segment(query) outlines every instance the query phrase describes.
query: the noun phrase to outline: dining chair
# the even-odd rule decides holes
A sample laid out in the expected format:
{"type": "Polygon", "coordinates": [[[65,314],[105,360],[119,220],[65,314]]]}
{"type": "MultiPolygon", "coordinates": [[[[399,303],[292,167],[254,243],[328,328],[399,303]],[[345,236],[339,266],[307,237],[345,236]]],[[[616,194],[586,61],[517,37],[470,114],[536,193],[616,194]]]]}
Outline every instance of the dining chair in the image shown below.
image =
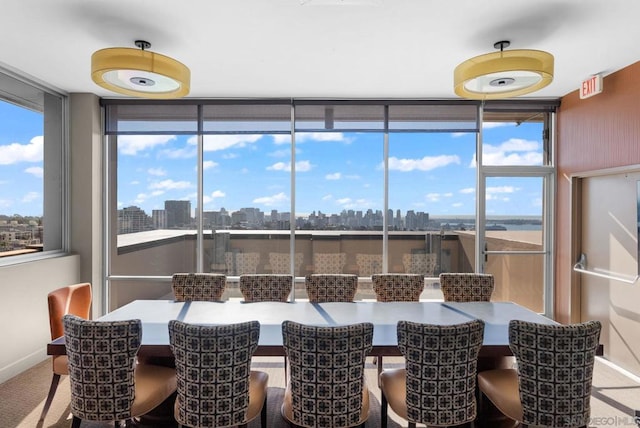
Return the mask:
{"type": "Polygon", "coordinates": [[[424,277],[420,274],[410,274],[391,273],[387,274],[376,274],[372,275],[373,290],[376,295],[376,300],[380,302],[415,302],[419,301],[420,296],[424,288],[424,277]]]}
{"type": "Polygon", "coordinates": [[[429,277],[433,276],[437,265],[437,255],[434,253],[404,253],[402,260],[405,273],[409,273],[420,274],[429,277]]]}
{"type": "Polygon", "coordinates": [[[409,428],[415,428],[417,423],[435,427],[460,425],[474,422],[477,416],[476,387],[476,377],[479,352],[483,342],[484,322],[480,320],[473,320],[465,323],[450,325],[436,325],[402,321],[397,322],[398,347],[406,361],[406,368],[383,370],[379,377],[381,392],[381,427],[386,428],[388,415],[387,405],[399,416],[409,421],[409,428]]]}
{"type": "Polygon", "coordinates": [[[221,301],[226,285],[226,275],[222,274],[202,273],[175,273],[172,277],[172,288],[176,301],[221,301]]]}
{"type": "Polygon", "coordinates": [[[310,274],[305,277],[305,286],[309,301],[314,303],[333,302],[353,302],[358,284],[358,279],[357,275],[351,274],[310,274]]]}
{"type": "Polygon", "coordinates": [[[540,426],[558,428],[586,427],[589,423],[590,415],[590,403],[594,361],[599,342],[601,322],[594,321],[565,325],[555,325],[541,324],[519,320],[512,320],[509,324],[509,344],[517,362],[517,369],[497,369],[478,372],[478,386],[481,393],[480,397],[487,397],[501,413],[519,423],[528,426],[540,426]]]}
{"type": "MultiPolygon", "coordinates": [[[[80,283],[59,288],[49,293],[47,298],[48,302],[49,319],[51,340],[64,336],[63,315],[72,314],[80,317],[86,319],[90,318],[90,313],[92,301],[92,292],[90,283],[80,283]]],[[[43,422],[54,398],[61,376],[69,374],[68,365],[68,357],[65,355],[57,355],[52,357],[52,368],[53,374],[51,384],[49,390],[39,421],[43,422]]]]}
{"type": "Polygon", "coordinates": [[[467,302],[490,301],[494,288],[494,277],[492,274],[472,273],[441,273],[439,276],[440,287],[444,296],[444,300],[450,302],[467,302]]]}
{"type": "Polygon", "coordinates": [[[251,358],[257,347],[260,334],[260,325],[258,321],[252,321],[233,324],[217,325],[200,325],[171,320],[168,327],[169,331],[170,345],[175,357],[177,384],[177,397],[175,403],[175,420],[183,427],[224,427],[237,426],[246,427],[249,422],[261,414],[261,427],[266,428],[268,375],[264,372],[251,370],[251,358]]]}
{"type": "Polygon", "coordinates": [[[382,265],[383,263],[381,254],[369,254],[357,253],[355,257],[356,257],[356,264],[358,271],[358,275],[361,277],[370,277],[375,274],[378,274],[382,272],[382,265]]]}
{"type": "Polygon", "coordinates": [[[233,251],[225,253],[225,262],[227,275],[238,276],[244,274],[253,274],[257,273],[257,268],[260,261],[260,252],[245,252],[233,251]]]}
{"type": "Polygon", "coordinates": [[[342,274],[346,265],[347,257],[346,253],[313,253],[313,260],[312,273],[317,274],[342,274]]]}
{"type": "Polygon", "coordinates": [[[293,276],[282,274],[256,274],[248,275],[240,275],[239,287],[245,302],[263,302],[267,301],[276,302],[287,302],[293,286],[293,276]]]}
{"type": "Polygon", "coordinates": [[[365,358],[372,348],[373,323],[361,323],[337,326],[312,326],[285,320],[282,324],[283,342],[285,353],[289,361],[289,376],[281,411],[283,417],[293,426],[320,428],[337,428],[361,426],[368,419],[369,409],[369,392],[364,376],[364,366],[365,358]]]}
{"type": "MultiPolygon", "coordinates": [[[[270,252],[268,258],[269,256],[269,263],[268,267],[273,274],[291,274],[290,254],[288,253],[270,252]]],[[[303,253],[295,253],[294,260],[294,275],[299,276],[300,272],[304,259],[303,253]]]]}
{"type": "Polygon", "coordinates": [[[176,390],[176,376],[173,368],[148,364],[136,364],[136,355],[141,343],[142,327],[140,320],[106,321],[95,321],[85,320],[74,315],[65,315],[63,319],[66,350],[68,356],[71,397],[72,428],[79,428],[82,420],[89,421],[113,422],[115,427],[120,427],[120,421],[127,421],[148,413],[169,398],[176,390]]]}

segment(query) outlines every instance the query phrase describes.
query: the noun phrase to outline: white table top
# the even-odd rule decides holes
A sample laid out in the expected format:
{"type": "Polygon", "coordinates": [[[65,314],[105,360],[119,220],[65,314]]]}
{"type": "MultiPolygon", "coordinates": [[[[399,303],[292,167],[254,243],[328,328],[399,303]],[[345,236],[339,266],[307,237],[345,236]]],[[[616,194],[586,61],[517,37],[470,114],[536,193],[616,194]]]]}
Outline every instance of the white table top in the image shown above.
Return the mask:
{"type": "MultiPolygon", "coordinates": [[[[255,355],[283,355],[282,345],[281,324],[285,319],[312,325],[343,325],[366,321],[374,324],[373,350],[371,355],[398,355],[396,325],[401,320],[438,324],[452,324],[465,322],[474,319],[482,319],[485,323],[484,345],[480,356],[502,356],[511,354],[508,344],[508,325],[510,320],[515,319],[551,324],[555,322],[526,308],[510,302],[481,302],[463,303],[441,302],[379,302],[363,301],[351,303],[311,303],[304,301],[289,303],[266,302],[248,303],[234,300],[223,302],[177,302],[169,300],[136,300],[100,318],[106,320],[141,319],[143,327],[142,345],[139,354],[144,355],[171,356],[167,324],[170,319],[177,319],[185,322],[204,324],[226,324],[252,320],[258,320],[261,324],[259,347],[255,355]]],[[[59,340],[51,343],[48,348],[49,354],[65,353],[63,341],[59,340]]]]}

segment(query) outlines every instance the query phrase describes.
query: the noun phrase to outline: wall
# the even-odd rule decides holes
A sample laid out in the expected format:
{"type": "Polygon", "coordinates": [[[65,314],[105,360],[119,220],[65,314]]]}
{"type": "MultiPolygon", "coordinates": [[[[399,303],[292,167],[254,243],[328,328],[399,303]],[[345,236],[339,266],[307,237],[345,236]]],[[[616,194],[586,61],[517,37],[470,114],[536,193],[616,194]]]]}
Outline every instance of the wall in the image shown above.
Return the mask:
{"type": "Polygon", "coordinates": [[[573,272],[573,266],[583,252],[587,252],[587,270],[597,269],[631,276],[637,269],[636,184],[640,169],[640,105],[637,101],[640,96],[640,63],[636,63],[604,78],[604,93],[585,100],[580,100],[577,91],[562,98],[558,116],[558,137],[557,152],[558,180],[556,212],[556,244],[555,311],[557,320],[565,323],[596,319],[604,323],[601,338],[606,358],[636,374],[640,373],[640,350],[636,344],[640,342],[640,311],[636,303],[640,298],[640,281],[630,285],[617,281],[573,272]]]}
{"type": "Polygon", "coordinates": [[[576,226],[571,207],[571,198],[577,196],[571,192],[571,175],[599,170],[640,164],[640,104],[638,100],[640,96],[640,61],[604,78],[603,93],[584,100],[579,99],[578,91],[573,92],[562,98],[557,121],[557,138],[556,161],[558,169],[558,183],[556,201],[556,233],[555,318],[562,323],[580,320],[579,276],[572,272],[572,266],[577,261],[575,236],[572,236],[572,225],[576,226]]]}
{"type": "Polygon", "coordinates": [[[11,346],[4,346],[0,355],[0,383],[46,359],[46,345],[50,340],[47,300],[47,293],[64,285],[79,283],[80,257],[76,255],[51,258],[8,266],[0,267],[0,285],[2,292],[0,303],[0,325],[7,326],[3,330],[3,342],[11,346]]]}

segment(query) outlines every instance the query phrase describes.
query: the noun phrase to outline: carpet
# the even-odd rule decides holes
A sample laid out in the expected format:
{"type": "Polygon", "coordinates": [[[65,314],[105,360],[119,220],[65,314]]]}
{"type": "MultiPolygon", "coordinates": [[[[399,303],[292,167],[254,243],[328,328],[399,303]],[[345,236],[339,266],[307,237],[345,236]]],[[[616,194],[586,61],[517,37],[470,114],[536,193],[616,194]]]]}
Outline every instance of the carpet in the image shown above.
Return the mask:
{"type": "MultiPolygon", "coordinates": [[[[284,389],[276,387],[268,387],[267,405],[268,407],[267,428],[291,428],[288,424],[282,417],[280,413],[280,408],[283,401],[284,393],[284,389]]],[[[373,393],[370,393],[370,409],[369,418],[365,424],[366,428],[380,428],[380,403],[373,393]]],[[[99,423],[87,421],[83,421],[81,428],[113,428],[113,424],[109,423],[99,423]]],[[[61,421],[53,425],[47,425],[51,428],[66,428],[70,427],[70,421],[61,421]]],[[[248,428],[260,428],[260,419],[259,417],[248,424],[248,428]]],[[[388,425],[389,428],[398,428],[401,426],[389,418],[388,425]]]]}

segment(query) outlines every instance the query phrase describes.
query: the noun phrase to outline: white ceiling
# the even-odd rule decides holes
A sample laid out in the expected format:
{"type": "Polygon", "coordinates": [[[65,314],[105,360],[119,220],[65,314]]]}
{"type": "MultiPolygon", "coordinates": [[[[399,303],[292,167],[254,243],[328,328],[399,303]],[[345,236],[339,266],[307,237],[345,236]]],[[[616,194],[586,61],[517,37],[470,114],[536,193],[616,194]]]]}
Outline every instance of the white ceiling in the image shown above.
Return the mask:
{"type": "Polygon", "coordinates": [[[102,96],[117,96],[94,85],[90,77],[90,57],[94,51],[108,47],[133,47],[137,38],[153,43],[150,50],[176,58],[192,69],[191,97],[308,97],[331,98],[453,98],[453,71],[457,64],[473,56],[494,51],[493,44],[500,40],[511,40],[511,49],[541,49],[555,55],[555,79],[550,85],[530,97],[559,97],[577,89],[584,78],[596,73],[608,74],[640,60],[640,1],[633,0],[194,0],[18,0],[3,2],[0,30],[0,63],[66,92],[92,92],[102,96]]]}

